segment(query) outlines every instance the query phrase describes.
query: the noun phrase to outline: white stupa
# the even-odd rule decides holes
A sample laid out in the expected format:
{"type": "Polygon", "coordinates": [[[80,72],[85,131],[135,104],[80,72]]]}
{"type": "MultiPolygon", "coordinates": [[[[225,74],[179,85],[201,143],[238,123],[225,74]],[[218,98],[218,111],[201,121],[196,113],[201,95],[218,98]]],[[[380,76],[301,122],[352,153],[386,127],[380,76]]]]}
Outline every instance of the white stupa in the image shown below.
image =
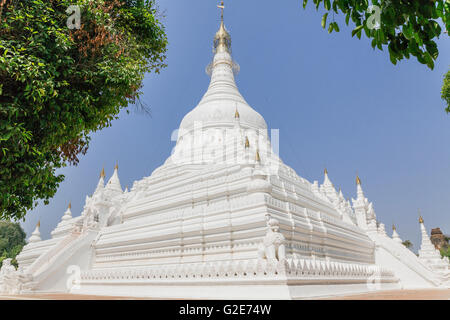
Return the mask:
{"type": "Polygon", "coordinates": [[[36,226],[35,229],[32,234],[28,241],[29,243],[33,243],[36,242],[41,241],[40,230],[40,221],[39,221],[36,226]]]}
{"type": "Polygon", "coordinates": [[[403,241],[402,240],[396,230],[395,224],[394,226],[393,224],[392,231],[393,229],[392,239],[397,242],[397,243],[402,244],[403,241]]]}
{"type": "Polygon", "coordinates": [[[68,292],[89,294],[175,298],[292,299],[411,287],[436,287],[444,285],[444,278],[402,245],[386,235],[383,224],[377,227],[375,210],[362,191],[361,180],[357,177],[357,196],[352,205],[334,188],[326,170],[324,183],[310,182],[300,176],[273,152],[264,118],[245,101],[235,84],[234,75],[239,70],[231,55],[231,37],[225,27],[222,14],[220,27],[214,38],[214,59],[207,69],[211,77],[210,85],[198,105],[182,119],[173,154],[148,177],[134,183],[129,192],[123,192],[119,181],[117,164],[110,180],[104,185],[104,169],[93,195],[87,197],[81,215],[76,217],[66,212],[49,240],[28,243],[17,259],[28,282],[23,284],[17,277],[17,286],[26,285],[22,292],[68,292]]]}
{"type": "Polygon", "coordinates": [[[428,265],[435,271],[441,274],[449,280],[450,280],[450,267],[449,263],[448,258],[444,259],[441,256],[440,252],[436,249],[434,245],[431,241],[427,233],[422,216],[420,216],[419,221],[421,230],[422,238],[421,246],[419,252],[419,257],[422,261],[428,265]]]}

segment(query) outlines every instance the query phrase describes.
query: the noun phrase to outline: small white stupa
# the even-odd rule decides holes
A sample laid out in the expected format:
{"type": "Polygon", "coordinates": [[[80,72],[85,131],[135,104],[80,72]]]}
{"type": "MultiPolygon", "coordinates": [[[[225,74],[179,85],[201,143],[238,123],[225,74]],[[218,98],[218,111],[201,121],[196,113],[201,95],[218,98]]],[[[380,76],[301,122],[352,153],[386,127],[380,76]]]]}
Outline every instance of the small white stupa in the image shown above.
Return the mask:
{"type": "Polygon", "coordinates": [[[62,221],[66,221],[72,219],[71,204],[71,203],[70,201],[67,209],[64,214],[62,218],[62,221]]]}
{"type": "Polygon", "coordinates": [[[40,222],[39,220],[35,228],[35,229],[30,237],[28,241],[31,243],[32,243],[36,242],[41,241],[40,230],[40,222]]]}
{"type": "MultiPolygon", "coordinates": [[[[449,267],[448,260],[443,258],[440,253],[435,247],[431,241],[428,235],[424,223],[424,219],[420,215],[419,220],[421,230],[422,238],[421,246],[419,252],[419,258],[434,270],[447,276],[449,272],[449,267]]],[[[450,277],[447,278],[450,280],[450,277]]]]}
{"type": "Polygon", "coordinates": [[[392,235],[392,239],[396,242],[400,244],[402,244],[402,240],[396,230],[396,228],[394,224],[392,227],[393,232],[392,235]]]}

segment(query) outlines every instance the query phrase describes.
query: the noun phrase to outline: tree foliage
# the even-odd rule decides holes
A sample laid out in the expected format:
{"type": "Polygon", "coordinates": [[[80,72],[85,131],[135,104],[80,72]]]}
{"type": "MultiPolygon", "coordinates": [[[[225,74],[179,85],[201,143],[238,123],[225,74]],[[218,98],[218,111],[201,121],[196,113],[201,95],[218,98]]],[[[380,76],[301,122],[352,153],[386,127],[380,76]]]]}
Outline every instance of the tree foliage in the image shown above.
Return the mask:
{"type": "MultiPolygon", "coordinates": [[[[430,69],[434,69],[434,63],[439,54],[436,40],[444,31],[448,33],[450,29],[450,0],[374,0],[370,2],[366,0],[313,0],[317,11],[321,3],[327,12],[322,16],[321,25],[326,28],[328,22],[328,33],[340,31],[338,24],[334,19],[334,14],[341,13],[345,15],[345,22],[348,26],[351,20],[354,24],[354,28],[351,33],[352,37],[356,35],[360,39],[363,32],[371,42],[372,48],[382,50],[387,47],[389,53],[390,61],[395,65],[404,58],[409,59],[412,55],[421,63],[427,65],[430,69]],[[332,21],[327,21],[330,11],[333,15],[332,21]]],[[[447,73],[442,90],[442,97],[447,104],[446,111],[450,113],[449,82],[449,73],[447,73]]],[[[303,8],[307,6],[308,0],[303,0],[303,8]]]]}
{"type": "Polygon", "coordinates": [[[450,246],[445,247],[441,248],[440,253],[442,257],[446,257],[450,258],[450,246]]]}
{"type": "Polygon", "coordinates": [[[164,65],[167,40],[163,27],[158,19],[154,0],[0,0],[0,218],[23,218],[27,210],[37,206],[37,199],[43,199],[45,204],[53,196],[64,177],[56,174],[56,170],[68,164],[77,164],[79,155],[85,153],[88,147],[90,133],[110,125],[121,110],[139,99],[144,73],[152,71],[158,73],[164,65]],[[81,29],[69,29],[67,23],[69,15],[66,11],[70,5],[79,5],[81,9],[81,29]]]}
{"type": "Polygon", "coordinates": [[[442,99],[446,102],[447,106],[446,111],[448,113],[450,113],[450,70],[449,70],[444,77],[444,81],[442,89],[441,94],[442,99]]]}
{"type": "Polygon", "coordinates": [[[413,246],[412,242],[410,240],[406,240],[401,243],[406,247],[406,248],[411,249],[413,246]]]}
{"type": "Polygon", "coordinates": [[[7,221],[0,221],[0,267],[3,260],[7,258],[12,258],[12,264],[17,267],[17,262],[15,259],[16,257],[21,251],[26,242],[25,243],[26,234],[22,228],[19,223],[15,223],[7,221]]]}
{"type": "MultiPolygon", "coordinates": [[[[440,250],[440,253],[442,257],[446,257],[450,258],[450,238],[449,236],[445,236],[445,241],[444,246],[443,244],[440,250]]],[[[448,77],[448,74],[447,75],[448,77]]]]}
{"type": "MultiPolygon", "coordinates": [[[[450,29],[450,2],[446,0],[406,0],[402,1],[386,0],[374,0],[370,3],[366,0],[313,0],[317,10],[322,2],[326,12],[322,18],[322,27],[326,29],[328,12],[344,13],[347,26],[351,21],[356,25],[351,34],[361,39],[362,31],[370,39],[372,47],[383,51],[383,46],[387,46],[391,62],[395,64],[404,58],[415,56],[420,63],[425,64],[430,68],[434,69],[434,62],[439,54],[435,40],[443,31],[439,24],[440,20],[446,29],[450,29]],[[379,10],[371,6],[378,6],[379,10]]],[[[328,25],[328,32],[339,31],[339,27],[334,18],[328,25]]],[[[303,7],[306,7],[308,0],[303,0],[303,7]]]]}

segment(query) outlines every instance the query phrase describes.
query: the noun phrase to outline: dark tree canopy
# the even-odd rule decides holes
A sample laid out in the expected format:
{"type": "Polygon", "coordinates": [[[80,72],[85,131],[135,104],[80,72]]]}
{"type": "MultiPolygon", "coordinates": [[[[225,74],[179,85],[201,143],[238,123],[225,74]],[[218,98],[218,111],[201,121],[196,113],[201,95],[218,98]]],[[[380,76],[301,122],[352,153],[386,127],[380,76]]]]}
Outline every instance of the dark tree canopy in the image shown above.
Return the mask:
{"type": "Polygon", "coordinates": [[[156,8],[153,0],[77,0],[0,0],[0,218],[22,219],[27,211],[37,205],[37,200],[42,199],[46,204],[55,193],[64,176],[56,174],[56,170],[68,164],[77,164],[79,155],[86,152],[89,141],[89,134],[110,125],[121,110],[139,99],[143,79],[146,72],[159,72],[164,66],[167,39],[163,27],[156,17],[156,8]],[[67,22],[70,15],[66,11],[70,5],[78,5],[81,9],[81,28],[69,29],[67,22]]]}
{"type": "Polygon", "coordinates": [[[17,262],[15,261],[15,257],[19,254],[26,242],[25,243],[26,234],[22,228],[19,223],[15,223],[7,221],[0,221],[0,267],[3,260],[7,258],[13,258],[12,263],[17,266],[17,262]]]}

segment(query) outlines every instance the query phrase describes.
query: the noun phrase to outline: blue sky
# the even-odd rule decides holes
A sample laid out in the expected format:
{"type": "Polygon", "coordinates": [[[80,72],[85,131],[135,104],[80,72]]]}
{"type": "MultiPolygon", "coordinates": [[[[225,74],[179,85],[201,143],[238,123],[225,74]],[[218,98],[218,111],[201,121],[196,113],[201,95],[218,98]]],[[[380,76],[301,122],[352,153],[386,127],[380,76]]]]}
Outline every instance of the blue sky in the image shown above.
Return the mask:
{"type": "MultiPolygon", "coordinates": [[[[428,232],[434,226],[450,234],[450,116],[445,113],[440,94],[443,76],[450,64],[450,42],[445,34],[438,42],[440,54],[433,72],[413,59],[402,61],[396,67],[390,63],[387,51],[374,51],[364,34],[360,40],[351,37],[352,26],[345,26],[340,16],[335,16],[342,32],[329,35],[320,25],[322,11],[317,12],[311,3],[303,10],[300,0],[268,1],[247,0],[243,1],[230,0],[225,3],[225,23],[232,36],[233,56],[242,68],[236,80],[240,91],[251,106],[264,116],[269,128],[280,129],[280,154],[283,160],[309,181],[323,181],[323,168],[327,167],[332,183],[343,190],[345,197],[356,197],[355,173],[361,177],[365,194],[372,201],[379,220],[386,224],[388,234],[394,222],[401,237],[412,241],[416,250],[421,243],[417,212],[420,207],[428,232]]],[[[129,114],[123,111],[111,127],[93,134],[89,150],[77,167],[68,167],[59,171],[67,177],[48,206],[40,205],[28,214],[24,226],[29,236],[40,219],[42,238],[48,238],[71,200],[73,216],[80,215],[86,195],[94,192],[103,165],[108,179],[117,160],[119,164],[119,175],[123,188],[148,175],[168,157],[174,144],[171,140],[171,134],[186,113],[196,106],[208,86],[209,78],[204,71],[212,56],[212,39],[219,25],[220,16],[214,0],[177,1],[158,0],[159,7],[165,14],[164,22],[169,41],[167,67],[158,75],[150,74],[145,77],[142,100],[151,108],[152,116],[140,113],[131,105],[129,114]]]]}

